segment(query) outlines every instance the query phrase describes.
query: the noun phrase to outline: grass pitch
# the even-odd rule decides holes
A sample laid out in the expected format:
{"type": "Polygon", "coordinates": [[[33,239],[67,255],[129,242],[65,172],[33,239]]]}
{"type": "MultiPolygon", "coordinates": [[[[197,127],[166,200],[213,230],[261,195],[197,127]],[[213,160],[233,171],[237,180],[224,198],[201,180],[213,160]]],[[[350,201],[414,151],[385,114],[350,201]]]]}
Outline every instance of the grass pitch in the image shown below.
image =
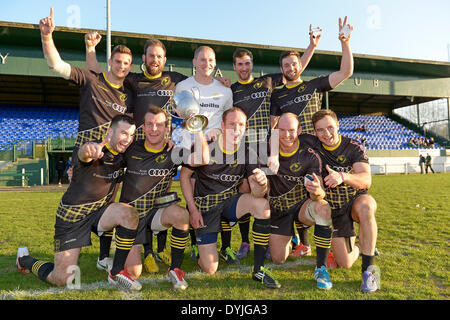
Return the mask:
{"type": "MultiPolygon", "coordinates": [[[[175,292],[165,278],[167,266],[159,264],[160,272],[156,274],[143,273],[140,279],[144,288],[138,293],[125,293],[112,288],[107,282],[106,273],[96,269],[95,263],[99,249],[98,238],[92,234],[92,246],[83,249],[79,261],[81,272],[81,289],[73,290],[52,287],[30,274],[25,275],[15,269],[16,250],[21,246],[28,246],[31,255],[42,260],[53,261],[53,240],[55,213],[63,191],[36,191],[32,188],[28,191],[0,191],[0,299],[77,300],[143,299],[148,300],[207,300],[211,299],[242,300],[446,300],[450,298],[449,279],[450,202],[449,198],[450,174],[431,174],[427,175],[402,175],[374,176],[370,192],[378,202],[377,218],[378,234],[377,247],[381,255],[374,260],[381,270],[381,290],[371,294],[360,293],[361,272],[361,258],[349,269],[338,268],[329,271],[334,287],[328,291],[317,290],[313,275],[315,260],[315,251],[312,237],[313,229],[309,230],[310,242],[313,247],[313,256],[299,259],[289,258],[286,264],[279,266],[266,261],[282,285],[280,290],[269,290],[252,280],[250,273],[254,251],[236,267],[232,267],[221,261],[218,272],[213,276],[203,273],[190,258],[190,246],[186,250],[182,267],[190,287],[184,292],[175,292]]],[[[241,242],[238,226],[233,227],[232,248],[237,251],[241,242]]],[[[174,183],[174,190],[181,194],[178,183],[174,183]]]]}

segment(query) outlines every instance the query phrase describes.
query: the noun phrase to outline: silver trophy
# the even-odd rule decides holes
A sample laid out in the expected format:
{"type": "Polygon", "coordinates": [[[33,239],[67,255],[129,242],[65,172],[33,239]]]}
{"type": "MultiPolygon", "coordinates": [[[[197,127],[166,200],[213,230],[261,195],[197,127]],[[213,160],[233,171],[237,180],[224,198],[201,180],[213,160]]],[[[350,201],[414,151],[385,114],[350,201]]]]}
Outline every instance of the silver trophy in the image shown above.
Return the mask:
{"type": "Polygon", "coordinates": [[[198,102],[199,93],[198,88],[195,87],[190,90],[184,90],[180,92],[173,97],[173,108],[176,113],[183,119],[183,127],[188,131],[192,133],[203,131],[207,127],[208,123],[208,117],[199,114],[200,110],[200,106],[198,102]]]}

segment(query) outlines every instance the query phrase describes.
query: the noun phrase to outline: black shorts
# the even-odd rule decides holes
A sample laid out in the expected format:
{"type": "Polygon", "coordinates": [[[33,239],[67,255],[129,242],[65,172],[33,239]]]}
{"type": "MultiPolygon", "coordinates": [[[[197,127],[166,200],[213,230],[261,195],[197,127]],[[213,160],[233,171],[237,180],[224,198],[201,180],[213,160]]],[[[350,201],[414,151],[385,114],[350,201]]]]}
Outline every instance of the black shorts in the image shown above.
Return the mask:
{"type": "Polygon", "coordinates": [[[307,199],[306,199],[293,206],[288,210],[283,212],[275,209],[271,208],[270,222],[271,228],[271,233],[280,235],[289,236],[295,235],[294,222],[299,222],[298,216],[300,209],[307,199]]]}
{"type": "Polygon", "coordinates": [[[197,237],[197,243],[202,245],[202,235],[216,233],[216,234],[222,231],[221,224],[221,220],[225,220],[231,222],[237,222],[238,220],[236,217],[236,206],[239,199],[242,194],[243,193],[239,193],[226,200],[204,213],[202,215],[204,227],[195,230],[197,237]]]}
{"type": "Polygon", "coordinates": [[[354,222],[352,216],[352,209],[354,201],[361,195],[367,194],[367,189],[356,193],[354,197],[349,201],[344,204],[341,208],[337,209],[332,209],[332,214],[331,214],[333,230],[332,235],[333,238],[343,237],[348,238],[356,236],[356,234],[354,226],[354,222]]]}
{"type": "Polygon", "coordinates": [[[54,242],[54,252],[59,252],[91,245],[91,232],[92,232],[99,236],[98,228],[99,220],[109,205],[108,204],[89,214],[82,220],[75,222],[67,222],[56,216],[54,242]]]}
{"type": "MultiPolygon", "coordinates": [[[[137,230],[137,234],[134,243],[134,245],[150,243],[148,236],[147,229],[151,229],[151,227],[152,221],[155,215],[159,208],[154,208],[150,210],[149,210],[147,214],[143,217],[139,219],[139,222],[137,230]]],[[[153,232],[149,235],[153,237],[153,232]]]]}

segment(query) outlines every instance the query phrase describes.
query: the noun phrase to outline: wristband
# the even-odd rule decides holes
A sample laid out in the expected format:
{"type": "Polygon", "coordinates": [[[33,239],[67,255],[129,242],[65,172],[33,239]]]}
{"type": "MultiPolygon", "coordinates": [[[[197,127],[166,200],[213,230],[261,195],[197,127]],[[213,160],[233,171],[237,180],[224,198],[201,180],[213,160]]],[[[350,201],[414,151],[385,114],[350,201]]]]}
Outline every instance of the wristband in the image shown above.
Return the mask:
{"type": "Polygon", "coordinates": [[[340,183],[344,183],[344,177],[343,172],[339,172],[340,176],[341,176],[342,182],[340,183]]]}

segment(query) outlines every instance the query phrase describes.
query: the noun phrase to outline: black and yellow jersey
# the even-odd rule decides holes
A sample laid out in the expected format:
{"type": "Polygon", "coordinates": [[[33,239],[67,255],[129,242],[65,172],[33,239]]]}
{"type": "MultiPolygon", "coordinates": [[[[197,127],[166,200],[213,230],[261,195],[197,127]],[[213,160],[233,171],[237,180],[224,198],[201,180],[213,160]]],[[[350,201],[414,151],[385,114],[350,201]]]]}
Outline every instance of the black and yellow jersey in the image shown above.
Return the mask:
{"type": "MultiPolygon", "coordinates": [[[[353,173],[353,164],[359,162],[369,164],[369,159],[366,153],[365,147],[357,141],[347,137],[339,135],[339,144],[332,148],[323,145],[317,137],[310,135],[302,135],[299,137],[305,136],[304,140],[309,142],[319,154],[322,160],[322,177],[324,178],[329,174],[325,166],[328,165],[332,170],[347,173],[353,173]]],[[[331,209],[338,209],[348,202],[358,193],[365,190],[358,190],[344,183],[343,183],[334,188],[326,188],[326,196],[325,200],[330,204],[331,209]]]]}
{"type": "Polygon", "coordinates": [[[116,184],[120,181],[123,171],[124,166],[123,155],[114,151],[107,146],[103,148],[104,154],[102,158],[85,163],[79,160],[76,152],[73,156],[73,176],[70,184],[63,196],[57,211],[57,217],[68,222],[78,222],[91,213],[99,209],[114,199],[112,198],[116,184]]]}
{"type": "Polygon", "coordinates": [[[115,85],[107,79],[105,73],[98,73],[82,68],[71,66],[70,80],[80,87],[80,96],[79,105],[80,109],[79,116],[79,126],[75,146],[79,147],[87,141],[92,141],[99,140],[105,135],[108,128],[113,117],[117,115],[127,114],[130,115],[130,110],[128,107],[130,95],[130,91],[122,85],[121,86],[115,85]]]}
{"type": "Polygon", "coordinates": [[[155,76],[148,75],[147,72],[137,73],[129,73],[125,80],[124,84],[131,89],[134,98],[132,109],[137,128],[135,140],[146,139],[143,130],[144,116],[150,106],[157,106],[173,113],[170,107],[170,101],[173,96],[175,85],[188,77],[177,72],[163,71],[161,75],[155,76]]]}
{"type": "Polygon", "coordinates": [[[210,161],[208,165],[193,168],[195,175],[194,198],[195,203],[200,212],[204,213],[212,209],[219,204],[237,194],[239,185],[242,181],[250,176],[255,168],[259,167],[256,153],[248,148],[248,145],[242,142],[237,149],[230,152],[224,151],[222,147],[222,135],[217,140],[209,143],[210,155],[210,161]]]}
{"type": "Polygon", "coordinates": [[[283,153],[280,149],[279,158],[279,169],[276,175],[269,175],[270,188],[269,193],[269,202],[271,209],[283,212],[288,210],[292,207],[308,198],[308,193],[304,185],[305,175],[315,173],[319,178],[321,175],[322,165],[320,157],[316,151],[300,139],[297,147],[292,153],[283,153]]]}
{"type": "MultiPolygon", "coordinates": [[[[152,149],[146,146],[145,140],[136,140],[125,152],[124,157],[127,169],[123,179],[123,184],[120,199],[119,201],[129,204],[137,209],[140,217],[144,216],[153,208],[155,198],[166,195],[172,179],[177,173],[177,168],[180,163],[175,164],[166,145],[160,150],[152,149]]],[[[177,148],[173,148],[173,152],[178,152],[177,148]]]]}
{"type": "Polygon", "coordinates": [[[255,142],[266,141],[270,130],[270,122],[271,96],[274,88],[278,86],[282,85],[283,76],[280,72],[279,74],[269,74],[256,78],[252,78],[247,82],[238,81],[231,85],[231,89],[233,93],[233,105],[242,109],[247,117],[247,132],[246,134],[247,142],[255,142]]]}
{"type": "Polygon", "coordinates": [[[286,85],[279,89],[274,90],[271,101],[271,115],[275,116],[279,116],[283,113],[290,112],[298,115],[301,127],[303,132],[313,134],[314,132],[311,120],[313,114],[321,109],[323,92],[328,91],[332,89],[329,82],[329,76],[315,78],[309,81],[303,81],[296,85],[292,86],[288,86],[286,85]]]}

